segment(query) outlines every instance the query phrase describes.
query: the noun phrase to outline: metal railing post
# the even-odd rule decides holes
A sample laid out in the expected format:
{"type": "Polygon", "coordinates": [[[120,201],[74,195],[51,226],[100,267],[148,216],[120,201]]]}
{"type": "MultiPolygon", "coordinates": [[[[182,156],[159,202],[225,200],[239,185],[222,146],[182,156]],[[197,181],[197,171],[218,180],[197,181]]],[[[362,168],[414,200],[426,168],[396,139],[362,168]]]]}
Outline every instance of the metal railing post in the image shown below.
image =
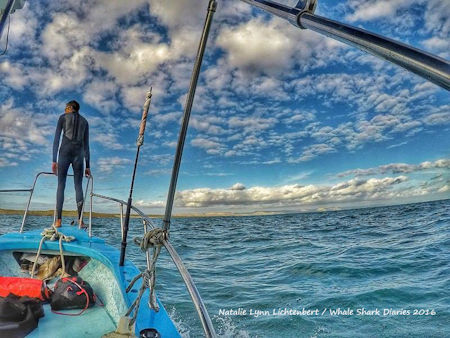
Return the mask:
{"type": "Polygon", "coordinates": [[[83,198],[83,202],[82,206],[81,213],[78,220],[78,226],[80,230],[81,228],[81,220],[83,220],[85,205],[86,199],[87,199],[89,184],[92,178],[93,181],[93,179],[91,175],[87,178],[87,180],[84,197],[83,198]]]}
{"type": "MultiPolygon", "coordinates": [[[[166,240],[162,243],[171,257],[183,280],[201,321],[206,337],[216,337],[215,331],[205,305],[201,297],[189,272],[183,263],[180,257],[169,241],[166,240]]],[[[131,204],[131,209],[137,213],[141,218],[143,222],[143,227],[144,233],[148,233],[148,227],[155,228],[155,227],[150,218],[137,208],[131,204]]],[[[126,202],[122,200],[98,194],[92,193],[92,196],[116,202],[121,205],[121,209],[126,202]]],[[[146,251],[147,267],[149,269],[150,258],[150,254],[148,250],[146,251]]]]}
{"type": "MultiPolygon", "coordinates": [[[[146,257],[147,269],[150,270],[151,268],[151,261],[150,254],[149,250],[146,250],[146,257]]],[[[144,234],[146,234],[148,232],[147,221],[144,219],[142,219],[144,230],[144,234]]]]}
{"type": "MultiPolygon", "coordinates": [[[[92,176],[90,195],[90,205],[89,222],[89,227],[88,229],[89,237],[92,237],[92,220],[93,202],[93,189],[94,181],[92,176]]],[[[90,175],[91,177],[92,175],[92,174],[90,175]]]]}
{"type": "Polygon", "coordinates": [[[41,172],[37,174],[35,178],[31,189],[30,194],[25,211],[23,217],[22,222],[19,233],[23,233],[23,231],[27,216],[31,201],[34,191],[35,187],[38,177],[42,174],[52,174],[53,176],[53,173],[43,172],[41,172]]]}
{"type": "Polygon", "coordinates": [[[121,238],[123,238],[123,231],[124,233],[123,225],[124,227],[123,221],[124,223],[123,214],[123,204],[121,203],[119,203],[120,211],[120,217],[121,233],[121,238]]]}
{"type": "MultiPolygon", "coordinates": [[[[50,175],[54,176],[54,174],[49,172],[39,172],[35,177],[31,188],[29,189],[12,189],[0,190],[0,192],[28,192],[31,194],[30,195],[27,202],[19,232],[23,233],[24,228],[26,221],[34,192],[38,178],[42,175],[50,175]]],[[[55,222],[56,218],[56,204],[55,207],[53,215],[53,223],[55,222]]],[[[91,185],[91,193],[92,195],[93,187],[93,178],[92,176],[91,185]]],[[[84,198],[86,199],[87,189],[88,191],[89,179],[86,188],[86,193],[84,198]]],[[[92,200],[91,202],[91,212],[92,214],[92,200]]],[[[91,221],[91,215],[90,216],[90,223],[91,221]]],[[[74,176],[72,175],[66,175],[69,176],[74,176]]]]}

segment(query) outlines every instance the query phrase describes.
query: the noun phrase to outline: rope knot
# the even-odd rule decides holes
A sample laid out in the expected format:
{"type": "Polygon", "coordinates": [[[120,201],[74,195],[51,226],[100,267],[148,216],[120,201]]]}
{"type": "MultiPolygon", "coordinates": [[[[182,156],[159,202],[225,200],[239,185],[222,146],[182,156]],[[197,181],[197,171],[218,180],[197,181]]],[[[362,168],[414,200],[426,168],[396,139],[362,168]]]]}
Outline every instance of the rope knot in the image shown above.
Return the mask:
{"type": "Polygon", "coordinates": [[[76,239],[74,236],[67,236],[62,233],[58,232],[57,228],[53,224],[51,228],[45,228],[41,234],[42,237],[40,241],[38,250],[37,252],[35,261],[32,268],[31,274],[31,278],[34,278],[34,275],[37,263],[40,256],[41,251],[43,243],[47,240],[54,241],[59,240],[59,245],[62,268],[63,272],[62,273],[63,277],[66,274],[65,267],[64,257],[62,245],[62,241],[70,242],[76,239]]]}
{"type": "Polygon", "coordinates": [[[167,239],[168,239],[168,235],[166,231],[160,228],[155,228],[151,230],[144,234],[144,236],[141,241],[140,238],[135,238],[134,241],[140,247],[143,252],[147,251],[150,247],[154,247],[153,248],[162,246],[167,239]]]}
{"type": "Polygon", "coordinates": [[[142,272],[142,276],[143,284],[144,284],[146,288],[150,288],[151,284],[152,272],[149,270],[147,269],[142,272]]]}
{"type": "Polygon", "coordinates": [[[168,240],[168,235],[167,231],[160,228],[155,228],[145,233],[142,239],[138,237],[134,238],[134,242],[139,246],[144,253],[150,248],[153,248],[153,253],[149,263],[148,268],[133,278],[126,290],[127,294],[131,290],[133,286],[138,279],[142,278],[142,283],[138,294],[133,303],[129,308],[126,314],[128,317],[135,308],[133,316],[130,321],[130,325],[134,324],[136,320],[140,302],[145,290],[149,288],[148,306],[156,312],[160,311],[155,294],[155,285],[156,273],[155,269],[157,260],[164,242],[168,240]]]}

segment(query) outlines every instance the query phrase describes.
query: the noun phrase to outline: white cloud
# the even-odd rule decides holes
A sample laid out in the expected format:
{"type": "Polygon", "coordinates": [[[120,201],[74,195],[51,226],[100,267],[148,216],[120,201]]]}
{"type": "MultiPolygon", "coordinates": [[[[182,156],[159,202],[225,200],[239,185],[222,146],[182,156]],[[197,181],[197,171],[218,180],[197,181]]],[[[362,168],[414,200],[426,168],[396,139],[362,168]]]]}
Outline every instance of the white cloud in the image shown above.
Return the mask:
{"type": "Polygon", "coordinates": [[[450,191],[450,185],[448,184],[444,186],[437,191],[443,193],[450,191]]]}
{"type": "Polygon", "coordinates": [[[312,173],[312,171],[304,171],[306,172],[301,172],[297,174],[289,176],[286,177],[283,181],[284,184],[298,182],[304,180],[309,177],[312,173]]]}
{"type": "Polygon", "coordinates": [[[315,114],[311,112],[293,111],[295,112],[289,111],[285,114],[289,116],[282,120],[284,121],[282,122],[289,126],[290,125],[298,123],[305,122],[313,121],[315,118],[315,114]]]}
{"type": "Polygon", "coordinates": [[[380,29],[390,37],[393,33],[402,36],[408,36],[424,40],[419,42],[429,50],[439,53],[439,55],[445,58],[449,56],[448,47],[448,35],[450,31],[450,2],[439,0],[392,0],[388,1],[380,0],[351,0],[340,6],[341,9],[345,8],[344,12],[346,15],[345,19],[351,21],[372,21],[377,22],[380,29]],[[424,27],[417,30],[417,22],[424,21],[424,27]],[[432,36],[427,38],[428,34],[432,36]]]}
{"type": "Polygon", "coordinates": [[[149,156],[151,162],[156,164],[159,165],[166,165],[170,163],[174,160],[174,155],[172,154],[153,154],[149,156]]]}
{"type": "Polygon", "coordinates": [[[395,148],[400,147],[407,144],[409,142],[405,141],[404,142],[396,143],[398,144],[393,144],[389,146],[386,147],[386,149],[391,149],[395,148]]]}
{"type": "Polygon", "coordinates": [[[448,1],[436,0],[426,0],[427,7],[424,15],[426,28],[432,33],[436,35],[437,34],[448,41],[448,37],[450,32],[450,4],[448,1]]]}
{"type": "Polygon", "coordinates": [[[394,15],[396,11],[404,7],[411,5],[411,0],[391,0],[387,1],[383,0],[367,1],[366,0],[362,1],[350,1],[351,6],[355,8],[354,12],[346,17],[347,20],[352,21],[366,21],[378,19],[384,17],[388,17],[394,15]]]}
{"type": "Polygon", "coordinates": [[[27,84],[27,80],[23,71],[20,65],[12,65],[9,61],[5,61],[0,63],[0,73],[2,76],[2,81],[6,84],[15,89],[22,89],[27,84]]]}
{"type": "MultiPolygon", "coordinates": [[[[31,6],[29,2],[25,2],[25,4],[23,8],[13,13],[10,18],[11,19],[10,23],[9,42],[10,47],[8,53],[9,54],[16,54],[16,48],[22,49],[20,47],[24,44],[31,45],[35,48],[39,48],[39,44],[36,42],[36,38],[35,34],[38,27],[38,21],[36,13],[34,8],[30,8],[31,6]]],[[[2,40],[3,40],[6,34],[5,31],[2,40]]]]}
{"type": "Polygon", "coordinates": [[[167,168],[165,169],[153,169],[146,172],[145,175],[153,176],[157,176],[170,175],[171,171],[171,169],[167,168]]]}
{"type": "Polygon", "coordinates": [[[293,158],[289,159],[290,164],[291,163],[295,163],[308,161],[323,154],[329,153],[336,152],[336,149],[332,146],[328,144],[322,143],[320,144],[314,144],[310,146],[304,147],[301,156],[298,158],[293,158]]]}
{"type": "Polygon", "coordinates": [[[206,134],[215,135],[225,134],[226,130],[220,125],[226,123],[225,119],[219,117],[211,116],[193,116],[190,121],[190,126],[198,131],[206,133],[206,134]]]}
{"type": "MultiPolygon", "coordinates": [[[[214,20],[190,126],[193,132],[191,144],[212,155],[229,157],[249,155],[247,163],[272,164],[286,161],[301,162],[336,151],[354,151],[370,143],[388,141],[404,145],[417,133],[449,122],[448,107],[435,108],[442,94],[436,86],[396,71],[385,62],[358,52],[351,52],[338,43],[312,32],[299,30],[276,18],[263,16],[245,3],[220,1],[214,20]],[[351,74],[345,74],[347,67],[352,67],[351,74]],[[315,102],[314,108],[309,104],[313,97],[315,102]],[[337,107],[332,113],[329,106],[337,107]],[[357,68],[363,65],[369,70],[357,68]]],[[[164,127],[165,132],[157,131],[149,138],[153,147],[174,146],[178,121],[192,69],[192,64],[205,15],[207,1],[178,0],[170,4],[162,0],[139,1],[95,0],[87,8],[82,0],[51,2],[50,10],[38,2],[33,3],[33,12],[28,9],[17,13],[21,27],[14,28],[16,50],[27,57],[0,63],[0,75],[5,85],[0,92],[17,92],[25,88],[34,91],[40,103],[49,97],[54,100],[71,90],[107,119],[97,123],[94,118],[89,118],[94,142],[113,150],[124,149],[123,136],[138,121],[148,84],[154,84],[154,94],[149,121],[164,127]],[[139,8],[144,15],[149,3],[151,18],[158,18],[150,23],[135,24],[139,8]],[[118,123],[127,114],[127,122],[118,123]]],[[[448,3],[431,0],[426,3],[426,32],[437,32],[435,37],[423,41],[423,46],[444,51],[448,30],[448,3]]],[[[361,16],[365,10],[369,21],[383,11],[393,14],[404,10],[405,1],[384,2],[384,8],[380,8],[380,1],[351,0],[354,10],[350,15],[361,16]]],[[[4,138],[4,148],[31,149],[31,145],[48,138],[54,128],[55,121],[41,124],[52,127],[27,137],[34,140],[19,145],[11,138],[4,138]]],[[[414,4],[426,2],[420,0],[412,0],[414,4]]]]}
{"type": "Polygon", "coordinates": [[[232,190],[244,190],[247,188],[241,183],[236,183],[229,189],[232,190]]]}
{"type": "Polygon", "coordinates": [[[143,207],[150,208],[161,208],[165,207],[165,201],[151,201],[139,200],[132,203],[139,208],[145,208],[143,207]]]}
{"type": "Polygon", "coordinates": [[[171,112],[155,115],[151,117],[151,121],[155,122],[161,126],[163,126],[171,122],[173,122],[178,125],[177,121],[178,122],[180,122],[182,113],[181,111],[177,112],[171,112]]]}
{"type": "Polygon", "coordinates": [[[18,162],[11,161],[6,158],[0,158],[0,167],[7,167],[18,166],[18,162]]]}
{"type": "Polygon", "coordinates": [[[351,176],[368,176],[384,174],[391,173],[395,174],[402,173],[410,173],[414,172],[427,170],[432,169],[450,169],[450,159],[440,159],[433,162],[427,161],[423,162],[419,164],[393,163],[379,166],[374,168],[362,169],[354,169],[350,170],[337,174],[338,177],[351,176]]]}
{"type": "Polygon", "coordinates": [[[254,19],[237,27],[232,28],[228,27],[223,29],[217,39],[217,44],[228,52],[228,59],[231,64],[237,67],[250,70],[259,70],[263,72],[271,72],[282,70],[290,66],[296,47],[285,33],[286,29],[277,26],[273,20],[270,23],[264,22],[260,19],[254,19]]]}
{"type": "Polygon", "coordinates": [[[117,133],[112,132],[108,132],[105,130],[98,129],[96,130],[91,130],[90,133],[94,135],[91,139],[92,141],[100,143],[104,148],[115,150],[119,150],[124,149],[124,145],[118,141],[119,137],[117,133]]]}
{"type": "Polygon", "coordinates": [[[201,188],[181,191],[177,193],[176,200],[178,206],[196,208],[201,207],[243,205],[262,205],[275,207],[286,206],[298,206],[312,204],[318,205],[326,203],[366,201],[371,200],[388,199],[401,194],[401,191],[397,191],[395,187],[400,186],[409,179],[405,176],[400,176],[396,177],[387,177],[379,179],[372,178],[367,180],[354,179],[331,186],[322,186],[310,185],[306,186],[296,185],[287,185],[275,187],[264,187],[258,186],[247,188],[238,183],[230,189],[221,189],[201,188]]]}
{"type": "Polygon", "coordinates": [[[450,122],[450,111],[446,111],[448,112],[444,112],[434,113],[427,116],[422,121],[428,125],[440,125],[449,124],[450,122]]]}
{"type": "Polygon", "coordinates": [[[121,0],[98,0],[91,2],[89,6],[85,6],[81,0],[52,3],[52,20],[45,28],[42,33],[43,47],[44,53],[52,60],[57,60],[68,56],[81,47],[89,45],[95,45],[102,37],[105,32],[117,30],[117,23],[118,19],[131,14],[140,7],[146,4],[146,0],[130,0],[125,2],[121,0]]]}
{"type": "Polygon", "coordinates": [[[105,157],[98,159],[97,164],[100,171],[104,173],[110,173],[114,170],[125,167],[127,165],[129,165],[133,162],[129,159],[123,158],[115,156],[113,157],[105,157]]]}
{"type": "Polygon", "coordinates": [[[120,94],[124,105],[130,109],[130,110],[135,111],[137,112],[143,104],[145,97],[145,89],[141,86],[125,86],[121,88],[121,90],[120,94]]]}
{"type": "Polygon", "coordinates": [[[156,70],[158,66],[171,59],[170,49],[168,45],[163,43],[144,43],[142,42],[116,52],[96,52],[96,61],[98,66],[108,71],[109,74],[114,77],[117,83],[124,85],[137,84],[143,80],[156,70]]]}
{"type": "Polygon", "coordinates": [[[206,12],[206,2],[201,0],[189,0],[172,1],[169,6],[165,0],[150,0],[150,10],[152,14],[157,16],[160,21],[171,29],[180,28],[183,28],[185,24],[188,28],[202,26],[206,12]]]}
{"type": "Polygon", "coordinates": [[[48,161],[51,162],[51,155],[49,147],[49,142],[47,137],[52,134],[56,125],[56,117],[42,114],[36,113],[28,109],[14,107],[14,100],[9,100],[0,105],[0,149],[2,150],[3,166],[9,165],[16,166],[19,161],[29,161],[35,153],[48,152],[48,161]],[[51,121],[54,117],[55,121],[51,121]]]}
{"type": "Polygon", "coordinates": [[[274,128],[276,123],[279,122],[274,118],[267,118],[252,116],[254,117],[244,117],[232,116],[228,121],[228,125],[232,128],[242,128],[245,133],[251,133],[257,131],[259,131],[270,128],[274,128]]]}
{"type": "Polygon", "coordinates": [[[83,101],[98,109],[100,113],[105,115],[118,108],[119,106],[116,96],[118,92],[118,86],[114,82],[110,81],[106,81],[95,79],[87,85],[84,91],[83,97],[83,101]]]}
{"type": "Polygon", "coordinates": [[[232,67],[236,67],[244,71],[262,73],[277,76],[282,72],[292,68],[296,64],[307,64],[311,67],[314,63],[323,65],[323,61],[330,59],[341,44],[308,31],[301,32],[280,19],[276,18],[266,21],[260,18],[256,18],[236,26],[226,26],[220,31],[216,41],[217,45],[225,50],[228,63],[232,67]]]}
{"type": "Polygon", "coordinates": [[[223,146],[219,141],[219,139],[214,137],[210,138],[196,137],[191,142],[192,146],[200,148],[205,149],[208,154],[220,154],[223,150],[223,146]]]}
{"type": "Polygon", "coordinates": [[[432,37],[422,42],[422,43],[427,49],[439,52],[442,51],[448,51],[450,48],[450,43],[449,39],[447,39],[436,37],[432,37]]]}

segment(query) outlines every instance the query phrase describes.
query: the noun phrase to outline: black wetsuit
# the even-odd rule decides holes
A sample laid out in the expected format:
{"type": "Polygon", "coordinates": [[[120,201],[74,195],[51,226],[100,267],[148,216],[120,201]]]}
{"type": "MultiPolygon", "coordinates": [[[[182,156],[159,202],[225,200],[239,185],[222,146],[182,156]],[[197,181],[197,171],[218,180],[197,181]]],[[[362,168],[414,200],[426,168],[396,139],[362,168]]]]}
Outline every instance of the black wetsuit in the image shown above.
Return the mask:
{"type": "Polygon", "coordinates": [[[86,163],[86,168],[90,168],[89,135],[89,128],[87,120],[78,113],[64,113],[59,118],[55,134],[53,146],[53,162],[56,162],[61,132],[63,130],[63,135],[61,144],[59,148],[58,165],[58,177],[57,200],[56,206],[57,212],[57,219],[61,219],[64,199],[64,193],[68,169],[71,163],[74,174],[74,180],[78,213],[80,218],[83,201],[83,191],[82,187],[83,169],[83,158],[86,163]]]}

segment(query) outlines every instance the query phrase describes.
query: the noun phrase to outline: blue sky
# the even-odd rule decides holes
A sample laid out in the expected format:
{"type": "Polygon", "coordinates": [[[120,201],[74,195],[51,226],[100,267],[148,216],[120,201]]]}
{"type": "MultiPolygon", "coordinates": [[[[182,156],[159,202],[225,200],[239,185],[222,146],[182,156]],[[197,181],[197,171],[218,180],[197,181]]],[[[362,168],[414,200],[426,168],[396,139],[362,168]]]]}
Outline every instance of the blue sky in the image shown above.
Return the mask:
{"type": "MultiPolygon", "coordinates": [[[[175,213],[194,214],[218,212],[299,211],[334,209],[424,201],[449,197],[450,140],[449,135],[450,101],[448,92],[398,67],[313,32],[298,29],[240,1],[219,1],[194,103],[179,180],[175,213]]],[[[125,200],[128,195],[141,109],[148,87],[153,85],[153,99],[135,185],[134,203],[148,213],[163,213],[182,111],[208,0],[139,0],[127,1],[113,0],[83,1],[27,1],[25,8],[12,15],[8,55],[0,58],[0,189],[30,187],[37,172],[51,170],[51,146],[58,116],[62,113],[66,102],[74,98],[81,103],[81,112],[90,122],[91,162],[96,192],[125,200]]],[[[449,59],[450,4],[437,0],[361,0],[333,1],[319,0],[316,14],[348,23],[404,42],[449,59]]],[[[57,181],[52,177],[40,180],[33,208],[52,209],[57,181]]],[[[24,208],[25,194],[9,195],[1,194],[0,199],[3,208],[24,208]]],[[[73,186],[69,180],[66,190],[66,209],[75,209],[73,186]]],[[[117,212],[115,205],[96,200],[95,210],[117,212]]],[[[279,1],[291,5],[297,1],[279,1]]]]}

